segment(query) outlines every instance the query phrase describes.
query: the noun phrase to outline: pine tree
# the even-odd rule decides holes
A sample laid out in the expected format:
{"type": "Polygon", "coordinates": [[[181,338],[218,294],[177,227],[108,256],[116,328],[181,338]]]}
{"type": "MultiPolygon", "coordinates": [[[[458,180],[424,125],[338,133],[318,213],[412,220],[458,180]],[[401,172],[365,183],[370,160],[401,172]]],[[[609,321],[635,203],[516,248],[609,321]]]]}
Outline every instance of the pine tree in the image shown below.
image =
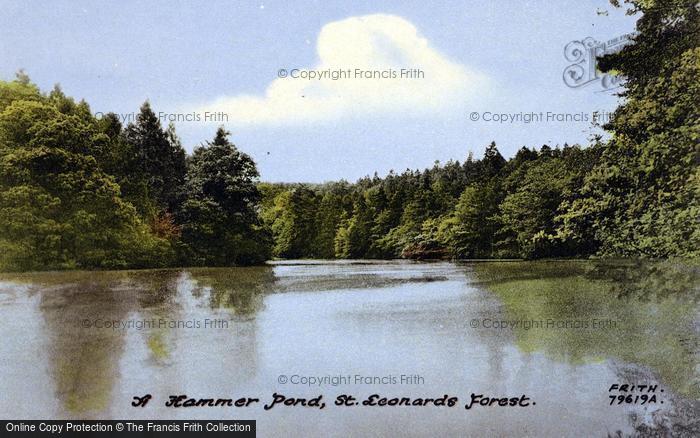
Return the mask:
{"type": "Polygon", "coordinates": [[[175,212],[178,208],[181,198],[178,192],[183,185],[186,167],[185,160],[186,154],[174,132],[174,128],[170,126],[167,131],[163,129],[159,119],[151,108],[149,102],[145,102],[142,106],[135,122],[128,125],[125,131],[125,138],[134,156],[134,178],[143,177],[145,179],[150,198],[154,200],[156,211],[151,214],[158,215],[164,212],[175,212]]]}
{"type": "Polygon", "coordinates": [[[270,238],[262,229],[256,206],[260,200],[260,193],[256,185],[259,175],[254,162],[248,155],[241,152],[227,139],[229,133],[220,127],[213,141],[195,150],[188,164],[185,187],[186,199],[178,213],[177,222],[182,225],[183,263],[198,265],[223,266],[255,264],[266,260],[270,253],[270,238]]]}

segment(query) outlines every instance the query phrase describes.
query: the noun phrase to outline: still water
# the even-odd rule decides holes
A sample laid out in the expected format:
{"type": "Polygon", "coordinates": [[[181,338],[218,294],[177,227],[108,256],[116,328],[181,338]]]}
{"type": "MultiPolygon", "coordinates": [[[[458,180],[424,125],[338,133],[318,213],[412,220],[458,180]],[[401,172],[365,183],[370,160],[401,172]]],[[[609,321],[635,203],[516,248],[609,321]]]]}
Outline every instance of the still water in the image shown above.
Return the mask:
{"type": "Polygon", "coordinates": [[[700,428],[700,325],[698,316],[699,268],[680,263],[596,262],[490,262],[486,263],[344,262],[299,261],[251,268],[0,274],[0,415],[5,419],[257,419],[259,436],[612,436],[634,434],[698,435],[700,428]],[[456,406],[334,406],[337,395],[353,395],[360,402],[370,396],[421,398],[459,397],[456,406]],[[612,384],[656,385],[656,404],[609,404],[612,384]],[[259,398],[262,402],[246,407],[165,407],[168,396],[185,394],[195,398],[259,398]],[[322,395],[326,408],[276,406],[270,410],[262,409],[275,392],[291,397],[313,398],[322,395]],[[477,406],[465,410],[472,393],[492,397],[528,397],[530,406],[477,406]],[[146,408],[131,407],[133,396],[154,395],[146,408]]]}

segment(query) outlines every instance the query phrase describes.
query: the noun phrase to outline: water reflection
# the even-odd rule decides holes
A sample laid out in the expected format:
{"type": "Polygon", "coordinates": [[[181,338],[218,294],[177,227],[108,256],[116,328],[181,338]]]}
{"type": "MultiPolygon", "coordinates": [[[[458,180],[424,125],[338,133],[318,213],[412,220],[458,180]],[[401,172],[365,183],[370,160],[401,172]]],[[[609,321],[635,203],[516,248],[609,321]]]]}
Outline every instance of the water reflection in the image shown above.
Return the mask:
{"type": "Polygon", "coordinates": [[[611,262],[602,260],[586,265],[586,278],[607,282],[611,287],[611,291],[621,298],[625,298],[634,301],[657,301],[669,298],[677,298],[681,304],[689,305],[693,304],[697,305],[700,301],[700,264],[694,264],[681,260],[672,260],[652,262],[641,260],[626,260],[611,262]]]}
{"type": "Polygon", "coordinates": [[[488,290],[496,294],[504,304],[504,313],[500,318],[509,321],[523,321],[513,331],[519,348],[528,352],[540,351],[558,360],[581,363],[613,358],[646,366],[656,371],[665,382],[679,392],[692,397],[700,397],[700,389],[696,365],[698,361],[697,352],[687,347],[698,342],[697,321],[698,312],[696,294],[699,278],[695,268],[678,264],[670,266],[665,264],[666,270],[651,264],[640,270],[639,265],[600,263],[562,262],[536,262],[524,263],[510,262],[506,263],[487,263],[475,265],[475,275],[488,290]],[[531,323],[529,328],[526,323],[542,321],[544,326],[540,328],[531,323]]]}
{"type": "MultiPolygon", "coordinates": [[[[46,363],[54,385],[54,394],[66,415],[87,418],[99,417],[111,407],[115,384],[119,380],[122,357],[126,349],[137,350],[145,345],[144,358],[146,363],[161,369],[164,377],[169,376],[181,381],[182,371],[181,362],[173,358],[182,349],[190,349],[192,332],[213,320],[209,335],[215,340],[224,340],[225,345],[215,342],[211,346],[221,366],[218,372],[225,373],[228,366],[237,366],[255,373],[255,324],[234,324],[231,317],[249,319],[262,307],[262,295],[273,282],[272,267],[234,270],[194,270],[190,271],[168,270],[81,273],[74,272],[7,275],[0,287],[0,296],[14,295],[21,289],[30,297],[38,297],[38,308],[43,324],[33,324],[28,329],[41,331],[36,336],[48,345],[46,363]]],[[[139,373],[137,365],[132,372],[139,373]]],[[[202,347],[196,352],[201,355],[202,347]]]]}
{"type": "Polygon", "coordinates": [[[108,407],[118,370],[118,363],[115,359],[122,355],[125,340],[118,332],[106,330],[81,330],[78,337],[73,328],[82,326],[87,314],[114,319],[124,319],[137,305],[137,296],[129,293],[119,293],[117,288],[113,288],[109,281],[101,280],[77,281],[64,286],[54,286],[51,293],[40,293],[40,307],[45,325],[44,335],[49,341],[49,364],[55,387],[55,394],[67,411],[78,413],[103,410],[108,407]]]}
{"type": "Polygon", "coordinates": [[[270,266],[252,267],[232,269],[221,268],[199,269],[190,271],[189,275],[192,281],[192,294],[197,297],[207,296],[210,309],[226,309],[234,315],[243,319],[253,317],[262,307],[262,294],[271,292],[275,277],[270,266]]]}
{"type": "Polygon", "coordinates": [[[600,262],[575,262],[487,263],[474,266],[475,276],[486,289],[496,294],[503,303],[502,312],[489,314],[495,319],[519,322],[512,330],[518,348],[529,353],[543,353],[555,360],[576,364],[610,362],[622,382],[640,383],[657,382],[672,388],[666,408],[656,410],[646,416],[633,411],[628,418],[637,436],[691,436],[700,433],[699,411],[700,381],[698,373],[698,344],[700,340],[698,321],[698,287],[700,280],[697,267],[676,261],[656,262],[600,262]]]}
{"type": "Polygon", "coordinates": [[[498,394],[527,393],[538,400],[536,412],[432,412],[420,416],[409,410],[331,410],[301,415],[296,411],[248,412],[248,418],[258,418],[263,436],[283,433],[289,425],[306,425],[309,435],[327,435],[328,430],[389,435],[402,431],[409,435],[433,434],[438,426],[442,435],[505,434],[528,430],[537,435],[561,435],[570,430],[590,430],[593,435],[671,434],[698,430],[698,267],[677,262],[495,262],[466,264],[398,262],[327,263],[301,262],[249,268],[17,274],[0,276],[1,338],[9,340],[0,344],[0,394],[27,394],[16,402],[0,399],[0,412],[10,417],[35,418],[230,418],[239,416],[238,411],[171,411],[158,404],[139,412],[130,407],[131,397],[149,392],[161,397],[169,394],[265,396],[280,390],[303,396],[382,393],[416,397],[480,391],[498,394]],[[349,372],[370,375],[420,373],[427,380],[424,386],[279,387],[277,375],[290,372],[318,376],[349,372]],[[628,381],[655,382],[667,389],[667,404],[648,408],[607,406],[608,385],[628,381]],[[533,321],[574,323],[564,327],[532,326],[533,321]],[[545,422],[543,418],[567,418],[567,424],[545,422]],[[493,321],[521,322],[494,328],[493,321]]]}

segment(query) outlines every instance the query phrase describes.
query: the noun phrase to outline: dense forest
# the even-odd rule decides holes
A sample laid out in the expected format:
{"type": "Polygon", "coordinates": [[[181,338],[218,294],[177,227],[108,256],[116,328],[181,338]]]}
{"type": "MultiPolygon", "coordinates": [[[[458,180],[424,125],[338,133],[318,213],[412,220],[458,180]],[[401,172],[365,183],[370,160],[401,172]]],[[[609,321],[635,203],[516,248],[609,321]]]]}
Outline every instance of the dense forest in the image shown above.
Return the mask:
{"type": "Polygon", "coordinates": [[[436,163],[432,168],[364,178],[352,184],[344,181],[318,185],[261,183],[254,161],[229,141],[229,133],[221,127],[213,138],[187,155],[172,125],[163,127],[147,101],[135,121],[124,127],[114,113],[97,118],[86,103],[66,96],[58,86],[45,94],[21,71],[13,82],[0,82],[0,270],[246,265],[259,263],[269,258],[472,258],[611,257],[698,257],[700,253],[700,12],[695,0],[628,1],[629,13],[640,13],[634,43],[599,60],[602,71],[623,76],[626,83],[612,121],[604,127],[611,135],[590,145],[523,147],[507,161],[492,142],[479,160],[469,154],[463,162],[436,163]]]}
{"type": "Polygon", "coordinates": [[[625,88],[611,122],[603,127],[612,135],[585,148],[577,146],[521,148],[513,158],[505,160],[492,142],[479,161],[470,156],[463,163],[451,162],[424,170],[363,179],[352,185],[340,182],[318,186],[292,185],[263,185],[263,220],[274,234],[273,254],[278,257],[320,257],[517,258],[602,256],[615,257],[697,257],[700,250],[700,46],[700,7],[696,1],[628,1],[629,14],[641,14],[634,43],[599,60],[602,71],[625,77],[625,88]]]}
{"type": "Polygon", "coordinates": [[[66,97],[59,87],[44,95],[21,72],[15,81],[0,83],[0,268],[14,270],[43,269],[153,267],[183,265],[235,265],[259,263],[269,258],[270,240],[258,217],[260,194],[257,185],[258,172],[252,159],[229,142],[228,133],[222,128],[217,131],[214,139],[195,149],[191,156],[187,156],[172,126],[163,128],[147,102],[143,105],[135,121],[124,128],[114,113],[98,118],[92,115],[88,105],[66,97]]]}

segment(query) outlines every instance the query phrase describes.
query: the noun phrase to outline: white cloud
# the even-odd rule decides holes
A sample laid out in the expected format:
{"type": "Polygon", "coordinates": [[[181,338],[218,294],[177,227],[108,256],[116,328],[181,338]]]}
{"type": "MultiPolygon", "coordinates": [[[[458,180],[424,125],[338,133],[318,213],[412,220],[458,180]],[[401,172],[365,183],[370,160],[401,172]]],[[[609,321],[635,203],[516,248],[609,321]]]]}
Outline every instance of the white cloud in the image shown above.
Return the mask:
{"type": "Polygon", "coordinates": [[[483,90],[486,82],[485,77],[447,59],[432,47],[411,23],[398,16],[377,14],[350,18],[326,24],[321,30],[317,43],[319,62],[315,67],[281,66],[291,73],[335,71],[351,69],[350,75],[337,80],[325,79],[277,78],[270,83],[263,96],[243,95],[219,98],[198,111],[221,111],[226,113],[231,124],[257,124],[270,125],[297,124],[340,119],[346,117],[360,117],[386,114],[425,113],[432,114],[452,110],[463,105],[479,90],[483,90]],[[356,69],[363,71],[394,71],[398,77],[368,79],[356,77],[356,69]],[[421,69],[423,78],[401,78],[401,69],[421,69]],[[291,71],[297,67],[302,71],[291,71]]]}

